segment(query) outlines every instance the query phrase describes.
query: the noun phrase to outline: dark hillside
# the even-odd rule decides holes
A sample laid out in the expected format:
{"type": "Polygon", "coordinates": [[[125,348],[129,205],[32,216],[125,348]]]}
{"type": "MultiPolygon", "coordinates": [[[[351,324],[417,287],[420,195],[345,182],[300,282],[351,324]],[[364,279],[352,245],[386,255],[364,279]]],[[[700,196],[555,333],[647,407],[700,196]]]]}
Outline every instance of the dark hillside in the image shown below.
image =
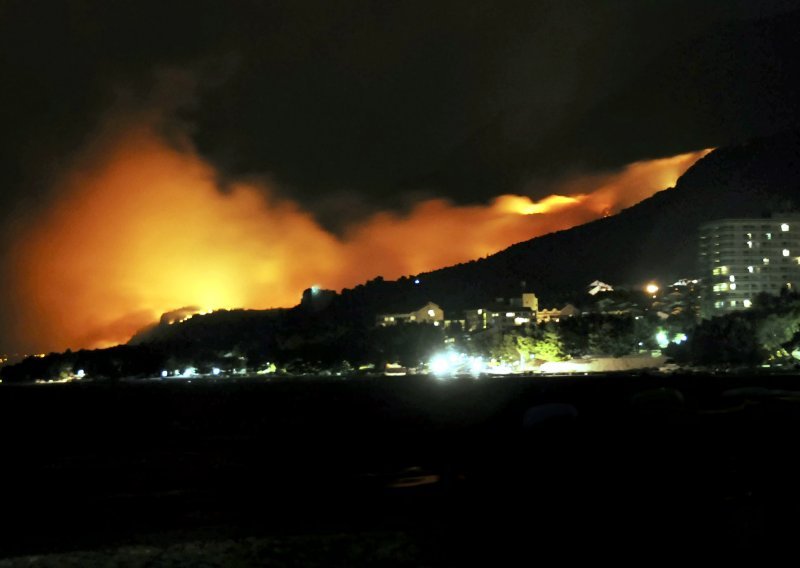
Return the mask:
{"type": "Polygon", "coordinates": [[[388,282],[378,279],[344,292],[339,302],[370,313],[402,309],[431,300],[450,310],[479,305],[494,297],[515,294],[521,289],[521,282],[538,294],[545,304],[557,303],[582,290],[593,280],[600,279],[611,283],[636,285],[651,279],[667,282],[696,274],[697,228],[702,222],[718,218],[761,215],[771,211],[794,211],[800,207],[800,133],[791,132],[741,145],[716,150],[697,163],[680,178],[675,188],[665,190],[615,216],[520,243],[489,257],[420,275],[418,286],[411,278],[388,282]]]}

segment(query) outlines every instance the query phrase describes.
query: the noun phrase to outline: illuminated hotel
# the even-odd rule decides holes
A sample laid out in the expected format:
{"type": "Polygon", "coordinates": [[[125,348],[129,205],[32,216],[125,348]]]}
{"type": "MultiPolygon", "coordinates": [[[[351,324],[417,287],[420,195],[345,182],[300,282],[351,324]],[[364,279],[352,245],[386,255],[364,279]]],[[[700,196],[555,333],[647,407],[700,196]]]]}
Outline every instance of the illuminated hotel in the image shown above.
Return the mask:
{"type": "Polygon", "coordinates": [[[699,230],[699,252],[700,268],[705,282],[704,291],[703,314],[707,316],[730,311],[749,308],[753,302],[753,298],[760,293],[779,294],[782,288],[800,291],[800,215],[783,215],[764,218],[734,219],[721,219],[702,225],[699,230]]]}

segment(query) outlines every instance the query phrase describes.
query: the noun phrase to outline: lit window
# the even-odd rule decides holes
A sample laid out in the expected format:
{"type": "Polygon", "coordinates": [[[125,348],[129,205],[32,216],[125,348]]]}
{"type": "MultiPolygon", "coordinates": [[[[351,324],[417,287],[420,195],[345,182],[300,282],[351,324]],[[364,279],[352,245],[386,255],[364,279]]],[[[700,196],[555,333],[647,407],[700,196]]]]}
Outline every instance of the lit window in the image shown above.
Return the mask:
{"type": "Polygon", "coordinates": [[[750,232],[747,233],[747,238],[750,239],[752,239],[752,233],[750,232]]]}
{"type": "Polygon", "coordinates": [[[752,303],[750,299],[744,299],[743,302],[744,307],[747,308],[751,307],[752,303]]]}
{"type": "Polygon", "coordinates": [[[767,240],[771,240],[772,238],[772,233],[768,233],[770,232],[766,233],[765,235],[767,239],[767,240]]]}
{"type": "Polygon", "coordinates": [[[783,249],[782,253],[784,257],[786,257],[790,256],[790,252],[789,249],[783,249]]]}
{"type": "Polygon", "coordinates": [[[729,277],[729,281],[731,282],[735,282],[735,277],[734,275],[730,275],[729,277]]]}
{"type": "Polygon", "coordinates": [[[748,266],[747,269],[749,273],[754,273],[754,266],[748,266]]]}
{"type": "Polygon", "coordinates": [[[731,283],[730,286],[730,290],[735,290],[737,286],[735,283],[731,283]]]}
{"type": "Polygon", "coordinates": [[[727,275],[729,270],[727,266],[721,266],[719,267],[720,271],[720,274],[725,275],[727,275]]]}
{"type": "Polygon", "coordinates": [[[781,231],[785,232],[789,231],[789,226],[787,223],[783,223],[782,225],[781,223],[781,231]]]}
{"type": "Polygon", "coordinates": [[[763,263],[764,265],[768,265],[769,263],[769,258],[765,258],[767,257],[763,258],[763,263]]]}
{"type": "Polygon", "coordinates": [[[715,308],[719,309],[723,307],[724,306],[724,302],[722,301],[718,301],[714,303],[715,308]]]}
{"type": "Polygon", "coordinates": [[[753,247],[753,242],[751,241],[747,241],[746,245],[749,246],[747,247],[752,249],[753,247]]]}
{"type": "Polygon", "coordinates": [[[427,312],[428,316],[433,317],[435,316],[435,311],[433,309],[429,309],[427,312]]]}
{"type": "Polygon", "coordinates": [[[513,312],[507,312],[505,316],[510,318],[515,316],[515,313],[513,312]]]}
{"type": "Polygon", "coordinates": [[[730,302],[730,306],[733,307],[737,306],[736,305],[736,300],[731,300],[730,302]]]}

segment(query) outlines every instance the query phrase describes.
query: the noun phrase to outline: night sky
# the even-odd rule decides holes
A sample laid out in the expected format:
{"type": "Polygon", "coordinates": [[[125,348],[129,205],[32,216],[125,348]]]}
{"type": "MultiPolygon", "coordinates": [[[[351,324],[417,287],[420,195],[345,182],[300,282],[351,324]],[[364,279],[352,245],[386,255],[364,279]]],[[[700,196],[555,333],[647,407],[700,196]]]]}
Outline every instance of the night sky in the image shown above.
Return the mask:
{"type": "Polygon", "coordinates": [[[474,2],[36,1],[0,2],[0,284],[0,353],[107,345],[120,341],[164,311],[192,304],[204,308],[288,306],[311,283],[338,289],[379,274],[394,278],[489,254],[521,240],[612,213],[668,186],[707,149],[798,126],[797,2],[785,0],[565,1],[474,2]],[[443,230],[461,231],[476,228],[458,247],[442,251],[443,230]]]}

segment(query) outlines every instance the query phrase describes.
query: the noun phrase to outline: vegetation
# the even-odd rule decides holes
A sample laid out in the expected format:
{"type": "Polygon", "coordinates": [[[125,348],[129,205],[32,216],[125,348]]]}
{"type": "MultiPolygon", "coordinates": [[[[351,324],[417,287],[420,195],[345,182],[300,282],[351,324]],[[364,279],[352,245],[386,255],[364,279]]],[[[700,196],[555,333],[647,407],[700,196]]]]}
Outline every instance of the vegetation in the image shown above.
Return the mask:
{"type": "Polygon", "coordinates": [[[761,294],[755,298],[752,308],[704,320],[689,332],[689,340],[683,345],[670,347],[669,354],[679,361],[705,365],[753,365],[761,363],[791,360],[793,351],[800,347],[800,295],[786,291],[779,296],[761,294]]]}
{"type": "Polygon", "coordinates": [[[588,313],[556,322],[505,329],[494,328],[467,334],[457,327],[446,331],[440,326],[415,323],[376,328],[368,314],[353,315],[337,301],[321,307],[312,299],[291,310],[217,312],[176,324],[163,323],[141,333],[128,345],[101,350],[70,352],[31,358],[0,369],[3,381],[66,380],[84,376],[97,380],[159,376],[164,370],[171,375],[189,369],[201,374],[216,372],[223,374],[241,372],[328,373],[346,373],[359,368],[383,369],[390,362],[409,368],[420,367],[445,346],[446,334],[460,352],[507,364],[534,361],[558,361],[585,356],[623,356],[659,347],[656,338],[663,343],[684,334],[689,338],[681,344],[670,343],[665,352],[679,362],[702,365],[753,366],[761,363],[793,360],[792,353],[800,353],[800,295],[786,292],[779,296],[759,295],[751,308],[695,323],[684,311],[672,316],[637,310],[617,315],[588,313]]]}

